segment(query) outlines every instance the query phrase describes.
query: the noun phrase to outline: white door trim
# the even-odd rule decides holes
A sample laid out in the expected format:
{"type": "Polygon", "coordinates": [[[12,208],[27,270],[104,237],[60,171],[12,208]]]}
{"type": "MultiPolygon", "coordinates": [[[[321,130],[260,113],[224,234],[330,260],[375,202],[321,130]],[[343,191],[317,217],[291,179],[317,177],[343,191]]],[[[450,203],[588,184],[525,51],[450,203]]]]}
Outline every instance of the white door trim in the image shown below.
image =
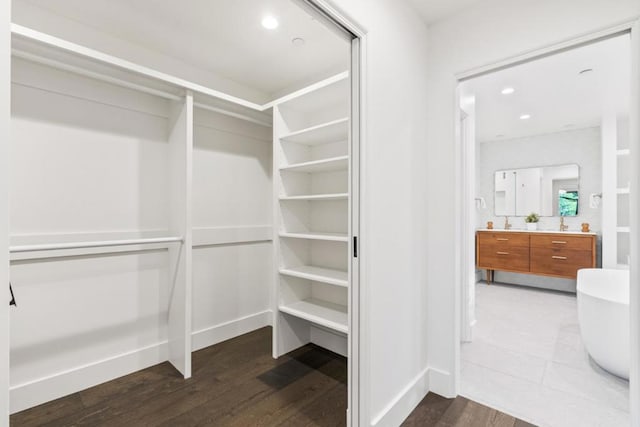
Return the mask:
{"type": "MultiPolygon", "coordinates": [[[[466,80],[555,54],[629,32],[632,40],[632,79],[630,120],[631,140],[631,165],[640,165],[640,20],[633,20],[536,49],[489,64],[482,65],[456,74],[457,86],[455,93],[454,112],[456,127],[460,128],[460,117],[458,91],[459,84],[466,80]]],[[[631,426],[640,426],[640,286],[633,286],[640,283],[640,226],[630,232],[631,244],[630,271],[631,275],[630,299],[631,339],[630,406],[631,426]]],[[[469,151],[458,129],[456,135],[456,205],[462,208],[457,210],[456,219],[456,230],[464,230],[474,214],[473,198],[468,197],[466,190],[470,184],[468,180],[475,178],[464,175],[464,165],[476,160],[468,158],[469,151]]],[[[457,395],[459,391],[460,375],[460,345],[462,337],[462,328],[460,310],[465,310],[468,301],[463,300],[466,275],[458,273],[454,304],[455,316],[454,351],[454,382],[457,395]]],[[[631,170],[631,192],[630,196],[632,224],[640,224],[640,166],[631,170]]],[[[457,233],[455,253],[462,254],[467,253],[472,240],[462,233],[457,233]]],[[[457,257],[456,271],[464,271],[464,257],[457,257]]]]}

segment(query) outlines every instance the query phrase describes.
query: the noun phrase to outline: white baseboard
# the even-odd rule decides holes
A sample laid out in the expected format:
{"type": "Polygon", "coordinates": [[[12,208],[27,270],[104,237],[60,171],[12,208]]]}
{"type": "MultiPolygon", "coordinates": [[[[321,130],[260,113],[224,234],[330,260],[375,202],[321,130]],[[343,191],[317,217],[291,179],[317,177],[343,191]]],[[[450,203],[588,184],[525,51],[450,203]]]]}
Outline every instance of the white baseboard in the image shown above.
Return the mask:
{"type": "Polygon", "coordinates": [[[418,375],[376,416],[372,420],[370,425],[373,427],[395,427],[401,425],[402,423],[421,401],[430,390],[430,369],[427,368],[418,375]]]}
{"type": "Polygon", "coordinates": [[[25,383],[10,387],[10,413],[15,413],[41,404],[85,389],[160,363],[168,360],[168,343],[164,341],[156,344],[94,362],[68,370],[57,373],[25,383]]]}
{"type": "Polygon", "coordinates": [[[196,351],[227,340],[258,329],[263,327],[272,325],[272,310],[265,310],[265,311],[237,319],[197,331],[193,332],[192,337],[192,350],[196,351]]]}
{"type": "MultiPolygon", "coordinates": [[[[168,343],[164,341],[156,344],[100,360],[28,382],[10,387],[10,413],[15,413],[114,379],[152,366],[168,360],[168,343]]],[[[269,310],[221,324],[192,333],[192,344],[194,351],[198,350],[272,324],[272,312],[269,310]]]]}
{"type": "Polygon", "coordinates": [[[454,398],[456,395],[455,385],[453,377],[449,372],[446,372],[436,368],[429,368],[429,379],[430,391],[437,394],[447,398],[454,398]]]}

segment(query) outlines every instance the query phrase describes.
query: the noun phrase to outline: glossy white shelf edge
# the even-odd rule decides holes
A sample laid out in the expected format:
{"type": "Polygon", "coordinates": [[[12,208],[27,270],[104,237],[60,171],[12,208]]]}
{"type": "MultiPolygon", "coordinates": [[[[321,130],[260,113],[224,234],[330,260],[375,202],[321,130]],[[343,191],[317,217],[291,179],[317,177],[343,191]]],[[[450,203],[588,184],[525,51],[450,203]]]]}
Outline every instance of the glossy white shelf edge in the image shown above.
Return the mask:
{"type": "Polygon", "coordinates": [[[630,155],[630,149],[620,149],[616,151],[616,154],[619,156],[626,156],[630,155]]]}
{"type": "Polygon", "coordinates": [[[616,227],[616,231],[619,233],[630,233],[630,227],[616,227]]]}
{"type": "Polygon", "coordinates": [[[278,235],[281,237],[288,238],[292,238],[312,240],[334,241],[337,242],[348,242],[348,234],[332,233],[327,233],[305,232],[282,232],[278,235]]]}
{"type": "MultiPolygon", "coordinates": [[[[33,41],[69,52],[76,55],[118,68],[178,87],[248,108],[256,111],[263,112],[269,110],[277,105],[313,92],[349,78],[349,72],[345,71],[274,100],[261,105],[178,77],[90,48],[15,23],[11,23],[10,29],[12,34],[33,41]]],[[[206,104],[200,104],[201,109],[206,104]]]]}
{"type": "Polygon", "coordinates": [[[327,194],[311,195],[289,196],[283,196],[279,197],[279,200],[284,201],[298,201],[296,200],[305,201],[312,201],[335,200],[344,200],[348,199],[348,193],[337,193],[333,194],[327,194]]]}
{"type": "Polygon", "coordinates": [[[617,194],[630,194],[630,189],[628,188],[617,188],[616,191],[617,194]]]}
{"type": "Polygon", "coordinates": [[[186,80],[149,68],[93,49],[44,33],[13,23],[11,25],[11,33],[82,56],[88,58],[142,75],[199,93],[230,102],[255,110],[262,111],[268,109],[263,106],[186,80]]]}
{"type": "Polygon", "coordinates": [[[318,145],[324,143],[328,143],[337,142],[348,139],[348,129],[349,118],[345,117],[340,119],[321,124],[284,135],[279,138],[283,141],[298,143],[306,145],[318,145]]]}
{"type": "Polygon", "coordinates": [[[346,154],[345,156],[341,156],[325,159],[307,162],[294,164],[286,166],[280,168],[281,171],[317,172],[323,171],[346,170],[348,167],[348,157],[346,154]]]}
{"type": "Polygon", "coordinates": [[[310,299],[297,301],[287,304],[281,304],[278,309],[282,312],[303,319],[318,325],[323,326],[341,333],[348,334],[348,324],[347,307],[316,299],[310,299]]]}
{"type": "Polygon", "coordinates": [[[284,104],[289,101],[302,97],[305,95],[316,91],[339,82],[348,78],[350,73],[347,70],[336,75],[299,90],[291,93],[268,103],[263,106],[263,109],[266,110],[273,107],[277,105],[284,104]]]}
{"type": "Polygon", "coordinates": [[[303,266],[282,268],[278,271],[284,275],[301,278],[324,283],[344,287],[348,287],[348,273],[345,271],[305,265],[303,266]]]}
{"type": "Polygon", "coordinates": [[[549,230],[537,230],[515,229],[511,229],[507,230],[503,229],[488,229],[478,229],[475,231],[492,232],[509,232],[532,233],[557,234],[582,235],[597,235],[598,233],[590,231],[591,232],[586,232],[567,230],[569,231],[549,230]]]}

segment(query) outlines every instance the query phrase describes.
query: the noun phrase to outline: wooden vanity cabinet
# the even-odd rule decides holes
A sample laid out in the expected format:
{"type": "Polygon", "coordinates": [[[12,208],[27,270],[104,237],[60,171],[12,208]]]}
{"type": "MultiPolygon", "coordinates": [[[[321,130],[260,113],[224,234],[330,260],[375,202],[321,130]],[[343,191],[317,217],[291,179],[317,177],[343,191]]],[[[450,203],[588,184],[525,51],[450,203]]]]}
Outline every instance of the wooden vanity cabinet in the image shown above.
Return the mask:
{"type": "Polygon", "coordinates": [[[476,235],[476,250],[477,268],[487,270],[487,283],[493,281],[494,270],[576,279],[577,271],[582,268],[594,268],[596,264],[596,236],[592,234],[548,233],[511,232],[501,231],[478,231],[476,235]]]}

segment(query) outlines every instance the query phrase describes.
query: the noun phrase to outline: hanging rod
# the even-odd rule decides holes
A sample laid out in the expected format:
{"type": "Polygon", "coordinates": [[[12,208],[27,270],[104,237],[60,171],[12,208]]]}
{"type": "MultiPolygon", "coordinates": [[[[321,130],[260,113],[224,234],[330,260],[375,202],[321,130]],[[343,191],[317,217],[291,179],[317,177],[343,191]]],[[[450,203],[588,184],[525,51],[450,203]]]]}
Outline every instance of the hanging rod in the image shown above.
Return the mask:
{"type": "MultiPolygon", "coordinates": [[[[176,94],[146,86],[96,72],[48,58],[37,55],[14,48],[12,51],[13,56],[39,64],[65,71],[111,84],[145,93],[169,100],[174,101],[179,101],[184,98],[176,94]]],[[[271,128],[272,124],[241,113],[230,111],[223,108],[213,107],[203,103],[195,102],[196,107],[212,111],[224,115],[247,121],[271,128]]]]}
{"type": "Polygon", "coordinates": [[[148,238],[121,240],[94,241],[86,242],[55,243],[49,244],[22,245],[18,246],[10,246],[9,251],[11,253],[18,253],[40,251],[62,250],[75,249],[94,248],[120,246],[141,245],[146,245],[168,243],[183,243],[183,237],[161,237],[159,238],[148,238]]]}

